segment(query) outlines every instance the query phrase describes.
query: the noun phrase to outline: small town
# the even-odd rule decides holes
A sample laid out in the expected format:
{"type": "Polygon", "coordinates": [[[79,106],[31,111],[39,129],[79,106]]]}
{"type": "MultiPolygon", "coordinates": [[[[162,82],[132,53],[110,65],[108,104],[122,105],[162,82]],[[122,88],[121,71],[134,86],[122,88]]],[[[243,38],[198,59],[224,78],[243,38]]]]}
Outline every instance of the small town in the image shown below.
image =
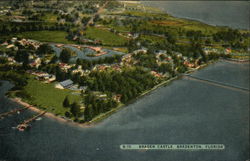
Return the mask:
{"type": "Polygon", "coordinates": [[[250,33],[249,26],[249,3],[244,1],[127,1],[105,0],[92,1],[88,0],[5,0],[0,2],[0,161],[106,161],[180,161],[185,160],[200,161],[223,160],[249,160],[249,88],[250,33]]]}
{"type": "MultiPolygon", "coordinates": [[[[176,36],[178,27],[174,25],[169,28],[164,25],[159,25],[161,21],[174,21],[168,24],[177,23],[189,23],[178,19],[168,20],[170,16],[166,14],[159,17],[152,17],[155,13],[149,8],[147,13],[142,14],[144,9],[140,4],[126,2],[122,3],[109,2],[92,3],[84,2],[80,6],[69,3],[70,8],[58,2],[58,6],[63,5],[63,10],[51,7],[51,11],[42,12],[39,8],[44,4],[37,2],[18,4],[20,8],[16,9],[22,15],[12,12],[10,7],[6,7],[1,10],[1,14],[15,23],[27,23],[26,28],[2,24],[0,29],[2,34],[15,31],[16,37],[2,36],[0,47],[1,70],[0,77],[15,82],[16,89],[9,92],[9,97],[20,98],[25,102],[64,118],[81,123],[88,122],[98,117],[102,114],[112,111],[117,107],[125,104],[157,85],[167,81],[184,73],[194,71],[206,64],[221,58],[227,59],[248,56],[249,48],[243,46],[246,42],[243,37],[250,33],[227,29],[222,30],[217,27],[207,27],[210,32],[219,31],[212,35],[205,32],[183,29],[176,36]],[[57,101],[53,100],[42,101],[47,94],[49,90],[51,97],[57,97],[54,92],[61,93],[57,101]],[[53,40],[53,35],[66,29],[68,36],[53,40]],[[36,40],[36,36],[26,36],[21,33],[41,32],[41,36],[36,40]],[[232,38],[235,44],[227,45],[221,44],[220,39],[228,38],[229,44],[232,38]],[[37,29],[35,21],[43,20],[42,29],[37,29]],[[140,27],[149,20],[153,29],[140,27]],[[34,5],[32,10],[19,9],[23,6],[34,5]],[[79,10],[82,6],[92,8],[81,13],[79,10]],[[46,40],[46,34],[51,32],[52,40],[46,40]],[[114,9],[109,9],[113,5],[123,10],[122,12],[114,9]],[[127,28],[123,28],[118,23],[122,23],[127,28]],[[29,26],[33,29],[38,31],[29,31],[29,26]],[[10,69],[14,71],[3,72],[10,69]],[[50,26],[54,23],[56,27],[50,26]],[[76,29],[71,30],[69,26],[76,29]],[[240,37],[241,41],[237,42],[240,37]]],[[[198,23],[192,25],[202,25],[198,23]]]]}

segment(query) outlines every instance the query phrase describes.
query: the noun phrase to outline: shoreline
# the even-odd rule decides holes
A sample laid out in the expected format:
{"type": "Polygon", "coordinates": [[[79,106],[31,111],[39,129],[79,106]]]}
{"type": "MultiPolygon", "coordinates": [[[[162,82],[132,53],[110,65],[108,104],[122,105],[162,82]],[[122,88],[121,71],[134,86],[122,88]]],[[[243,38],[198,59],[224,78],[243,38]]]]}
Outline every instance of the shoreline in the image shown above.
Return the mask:
{"type": "MultiPolygon", "coordinates": [[[[53,113],[47,112],[43,115],[46,116],[48,118],[53,119],[59,122],[68,124],[82,127],[90,127],[89,123],[84,123],[82,124],[74,122],[70,120],[65,119],[59,116],[54,115],[53,113]]],[[[45,111],[40,109],[39,108],[29,104],[26,102],[22,101],[22,99],[17,97],[13,98],[10,98],[8,97],[11,101],[16,103],[20,105],[29,108],[27,109],[36,113],[40,113],[45,111]]]]}
{"type": "Polygon", "coordinates": [[[145,6],[159,9],[159,10],[165,14],[167,14],[175,18],[180,19],[191,21],[197,22],[214,27],[229,28],[236,29],[244,31],[248,31],[249,29],[249,25],[243,24],[244,27],[242,27],[242,23],[239,27],[239,25],[235,26],[235,24],[227,23],[226,25],[224,21],[224,24],[218,24],[218,22],[209,22],[209,20],[199,17],[198,17],[191,15],[187,16],[186,14],[180,13],[174,13],[173,11],[169,11],[169,9],[167,9],[158,5],[158,6],[153,5],[149,3],[141,1],[143,2],[141,4],[145,6]]]}
{"type": "MultiPolygon", "coordinates": [[[[194,69],[186,71],[185,73],[178,75],[162,82],[156,85],[152,88],[142,93],[138,96],[131,100],[127,103],[125,104],[121,104],[107,112],[99,115],[95,117],[90,121],[85,123],[78,123],[73,121],[73,120],[62,118],[62,116],[56,116],[55,114],[48,112],[47,112],[43,115],[46,116],[48,118],[56,120],[56,121],[70,125],[86,128],[94,126],[102,121],[106,118],[128,106],[128,105],[133,103],[145,96],[149,94],[153,91],[157,90],[157,89],[166,85],[167,85],[175,80],[180,79],[182,78],[183,74],[192,73],[199,70],[204,68],[221,60],[219,58],[218,60],[212,61],[205,64],[203,64],[194,69]]],[[[13,98],[8,97],[10,100],[16,103],[25,107],[28,107],[28,109],[34,112],[39,113],[44,112],[44,110],[40,109],[39,108],[24,101],[20,98],[17,97],[13,98]]]]}

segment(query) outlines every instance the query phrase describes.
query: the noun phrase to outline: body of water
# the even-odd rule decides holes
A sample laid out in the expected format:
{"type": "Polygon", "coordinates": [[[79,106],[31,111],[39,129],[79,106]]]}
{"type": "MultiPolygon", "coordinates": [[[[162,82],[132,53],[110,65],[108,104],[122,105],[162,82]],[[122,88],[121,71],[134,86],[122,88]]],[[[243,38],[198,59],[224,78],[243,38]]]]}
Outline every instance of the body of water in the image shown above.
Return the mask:
{"type": "MultiPolygon", "coordinates": [[[[81,50],[72,46],[68,45],[63,46],[66,48],[68,48],[74,51],[77,55],[77,56],[73,58],[72,57],[70,61],[74,62],[75,61],[79,58],[79,59],[92,60],[97,60],[102,58],[109,57],[116,55],[124,55],[125,53],[120,52],[112,50],[107,49],[103,49],[101,50],[105,52],[108,53],[100,56],[91,57],[87,55],[89,54],[93,54],[97,53],[93,50],[88,48],[81,49],[81,50]]],[[[57,56],[59,57],[62,50],[62,48],[56,47],[57,46],[51,44],[51,45],[53,49],[56,53],[57,56]]]]}
{"type": "MultiPolygon", "coordinates": [[[[249,93],[220,87],[192,80],[184,79],[173,81],[170,85],[158,89],[129,105],[93,127],[87,128],[82,128],[66,125],[48,118],[44,118],[40,121],[34,122],[30,131],[19,132],[10,128],[15,126],[23,120],[34,114],[29,111],[22,112],[20,115],[11,116],[0,121],[0,160],[37,161],[118,161],[175,161],[188,161],[192,160],[199,161],[224,160],[244,161],[248,159],[249,155],[249,93]],[[124,151],[119,148],[120,144],[143,144],[225,144],[225,150],[217,151],[149,151],[124,151]]],[[[241,64],[226,62],[219,62],[192,74],[193,75],[222,82],[228,83],[246,88],[249,88],[249,64],[241,64]]],[[[0,88],[0,112],[7,111],[21,106],[13,103],[4,97],[4,93],[12,86],[6,82],[0,88]]]]}
{"type": "Polygon", "coordinates": [[[142,3],[150,6],[159,8],[164,11],[174,16],[182,18],[186,18],[200,21],[208,24],[222,26],[228,26],[234,28],[245,29],[249,29],[250,27],[250,19],[249,21],[250,13],[250,2],[248,1],[144,1],[146,2],[142,2],[142,3]]]}

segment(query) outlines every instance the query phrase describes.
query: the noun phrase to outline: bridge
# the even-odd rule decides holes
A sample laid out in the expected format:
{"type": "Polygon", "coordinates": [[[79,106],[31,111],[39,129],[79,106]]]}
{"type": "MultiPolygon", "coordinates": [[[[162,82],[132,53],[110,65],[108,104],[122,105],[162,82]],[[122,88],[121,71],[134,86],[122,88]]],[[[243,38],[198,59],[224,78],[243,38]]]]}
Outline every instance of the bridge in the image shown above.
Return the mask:
{"type": "Polygon", "coordinates": [[[205,83],[216,86],[229,89],[234,90],[240,91],[242,92],[249,93],[249,89],[235,85],[230,84],[226,83],[213,80],[209,79],[202,78],[188,74],[184,74],[183,77],[190,80],[193,80],[205,83]]]}

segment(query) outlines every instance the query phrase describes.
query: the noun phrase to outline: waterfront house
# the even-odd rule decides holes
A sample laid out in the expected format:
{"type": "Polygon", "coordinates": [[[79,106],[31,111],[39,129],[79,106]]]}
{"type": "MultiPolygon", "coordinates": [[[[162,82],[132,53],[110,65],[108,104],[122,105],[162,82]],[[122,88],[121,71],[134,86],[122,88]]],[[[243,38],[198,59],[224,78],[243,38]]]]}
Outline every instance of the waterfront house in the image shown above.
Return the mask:
{"type": "Polygon", "coordinates": [[[162,76],[162,74],[155,72],[157,71],[152,71],[150,72],[154,77],[161,78],[162,76]]]}
{"type": "Polygon", "coordinates": [[[116,102],[120,102],[122,95],[121,94],[117,94],[112,97],[114,101],[115,100],[116,102]]]}

